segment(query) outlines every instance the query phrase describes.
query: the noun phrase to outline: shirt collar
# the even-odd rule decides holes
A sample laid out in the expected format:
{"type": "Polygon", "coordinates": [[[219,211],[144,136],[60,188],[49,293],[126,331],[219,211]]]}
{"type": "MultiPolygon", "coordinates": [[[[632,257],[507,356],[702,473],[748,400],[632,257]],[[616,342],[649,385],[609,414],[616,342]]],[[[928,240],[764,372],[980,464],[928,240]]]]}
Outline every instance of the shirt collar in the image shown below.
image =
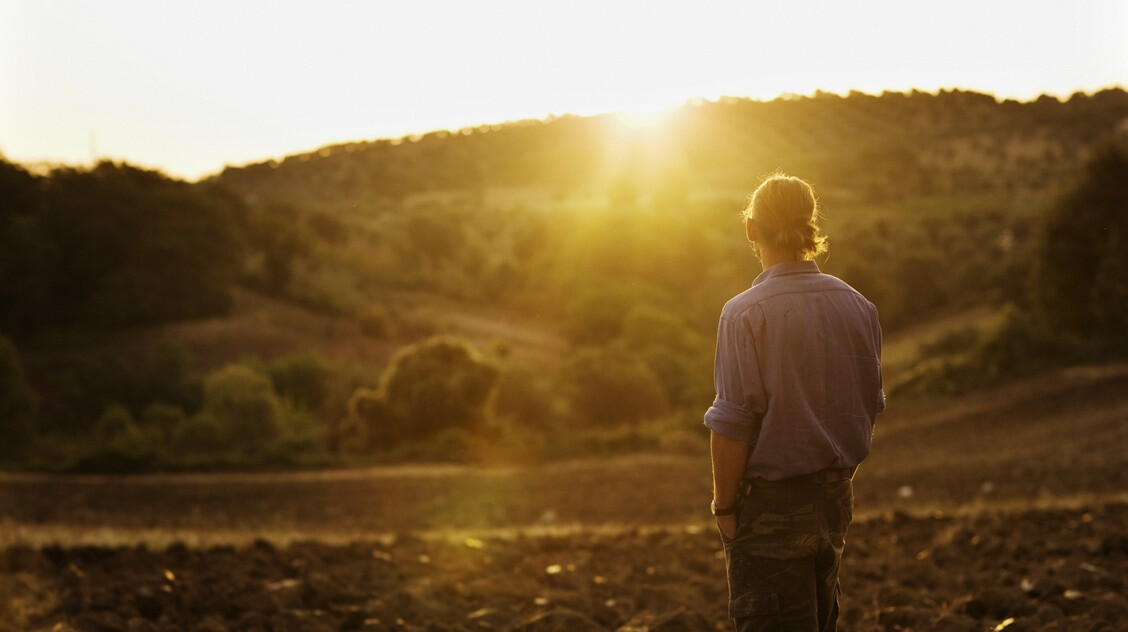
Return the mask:
{"type": "Polygon", "coordinates": [[[779,276],[798,274],[802,274],[821,273],[816,262],[812,260],[804,260],[802,261],[787,261],[776,264],[765,270],[755,279],[752,285],[754,286],[779,276]]]}

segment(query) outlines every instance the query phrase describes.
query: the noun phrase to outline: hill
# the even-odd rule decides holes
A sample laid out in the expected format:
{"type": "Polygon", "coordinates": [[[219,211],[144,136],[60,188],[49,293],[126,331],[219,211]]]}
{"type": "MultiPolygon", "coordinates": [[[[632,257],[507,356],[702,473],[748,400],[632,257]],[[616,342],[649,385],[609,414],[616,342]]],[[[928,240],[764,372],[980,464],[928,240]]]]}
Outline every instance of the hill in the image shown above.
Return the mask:
{"type": "MultiPolygon", "coordinates": [[[[878,306],[889,344],[889,387],[909,383],[919,391],[974,388],[976,380],[951,374],[969,356],[995,381],[1004,380],[1044,346],[1017,315],[1029,305],[1040,235],[1048,207],[1067,222],[1071,213],[1060,192],[1085,181],[1086,220],[1098,227],[1118,194],[1128,92],[1113,90],[1019,103],[967,92],[795,97],[763,102],[735,99],[689,103],[647,123],[618,116],[569,117],[335,146],[274,162],[232,168],[195,185],[113,162],[37,173],[0,162],[0,299],[0,329],[15,345],[0,344],[11,437],[0,457],[41,467],[127,469],[287,466],[372,458],[473,460],[482,436],[529,460],[676,447],[696,440],[672,428],[709,405],[715,319],[725,300],[748,286],[758,269],[736,220],[744,197],[764,174],[778,167],[805,176],[816,185],[832,250],[819,266],[856,287],[878,306]],[[450,389],[476,385],[475,405],[413,438],[407,427],[450,389]],[[389,385],[405,367],[429,367],[403,383],[427,385],[396,404],[389,385]],[[1103,170],[1087,167],[1093,156],[1111,156],[1103,170]],[[457,354],[470,380],[440,354],[457,354]],[[1009,366],[983,356],[1006,352],[1009,366]]],[[[1096,287],[1119,291],[1116,257],[1103,255],[1085,269],[1101,276],[1096,287]]],[[[1120,314],[1096,303],[1086,308],[1113,325],[1120,314]]],[[[1084,294],[1087,281],[1058,274],[1057,281],[1084,294]]],[[[1094,361],[1101,354],[1087,351],[1068,361],[1094,361]]],[[[1083,239],[1071,248],[1094,251],[1083,239]]]]}
{"type": "Polygon", "coordinates": [[[766,102],[735,98],[690,102],[653,121],[639,123],[623,116],[564,117],[425,134],[396,139],[334,145],[272,161],[225,169],[216,179],[246,197],[287,199],[311,208],[368,212],[459,194],[498,201],[499,190],[510,190],[521,202],[530,203],[538,196],[561,203],[592,197],[620,201],[724,191],[744,196],[766,172],[776,169],[802,174],[822,190],[843,197],[875,201],[960,192],[1003,192],[1040,191],[1065,181],[1092,143],[1128,126],[1128,93],[1118,87],[1089,95],[1078,93],[1063,102],[1046,95],[1026,104],[961,90],[902,93],[796,96],[766,102]]]}

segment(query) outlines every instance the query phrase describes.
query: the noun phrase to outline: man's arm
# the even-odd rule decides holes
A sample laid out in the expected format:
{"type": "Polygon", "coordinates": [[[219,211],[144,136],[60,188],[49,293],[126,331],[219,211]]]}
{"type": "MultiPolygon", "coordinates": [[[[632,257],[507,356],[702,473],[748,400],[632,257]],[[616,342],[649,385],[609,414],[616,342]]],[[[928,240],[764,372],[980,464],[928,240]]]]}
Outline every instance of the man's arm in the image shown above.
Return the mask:
{"type": "MultiPolygon", "coordinates": [[[[726,509],[734,506],[750,448],[750,442],[731,438],[711,430],[710,446],[713,476],[713,499],[718,508],[726,509]]],[[[737,523],[737,515],[717,516],[717,523],[726,537],[732,538],[735,534],[737,523]]]]}

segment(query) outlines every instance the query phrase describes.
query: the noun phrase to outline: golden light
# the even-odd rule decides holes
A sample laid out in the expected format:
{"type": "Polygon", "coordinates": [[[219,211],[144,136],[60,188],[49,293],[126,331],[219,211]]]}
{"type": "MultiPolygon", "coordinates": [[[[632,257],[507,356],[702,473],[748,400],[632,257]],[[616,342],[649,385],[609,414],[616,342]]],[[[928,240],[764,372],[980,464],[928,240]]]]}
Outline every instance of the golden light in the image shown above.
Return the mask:
{"type": "Polygon", "coordinates": [[[618,123],[627,132],[638,134],[654,134],[661,130],[670,119],[675,108],[667,108],[644,110],[620,110],[613,115],[618,123]]]}

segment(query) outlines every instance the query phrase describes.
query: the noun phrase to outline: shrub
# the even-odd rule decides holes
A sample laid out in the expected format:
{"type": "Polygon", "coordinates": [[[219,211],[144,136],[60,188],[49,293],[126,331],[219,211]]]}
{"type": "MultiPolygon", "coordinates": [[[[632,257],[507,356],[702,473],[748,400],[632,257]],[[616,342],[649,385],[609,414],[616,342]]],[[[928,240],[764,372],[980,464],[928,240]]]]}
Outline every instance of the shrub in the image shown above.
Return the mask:
{"type": "Polygon", "coordinates": [[[530,369],[522,367],[513,367],[501,374],[494,399],[493,410],[500,417],[509,419],[521,426],[533,428],[544,428],[552,414],[552,401],[547,388],[530,369]]]}
{"type": "Polygon", "coordinates": [[[388,425],[386,407],[379,391],[361,386],[354,391],[347,404],[347,416],[338,426],[336,440],[337,445],[340,450],[347,453],[368,453],[384,441],[374,435],[374,431],[386,431],[388,425]]]}
{"type": "Polygon", "coordinates": [[[171,441],[171,447],[175,454],[182,457],[187,456],[214,455],[225,449],[224,429],[219,420],[209,413],[201,412],[185,420],[173,430],[171,441]]]}
{"type": "Polygon", "coordinates": [[[163,402],[152,402],[144,408],[138,421],[141,427],[159,434],[166,445],[171,441],[174,434],[184,423],[187,417],[185,411],[180,407],[163,402]]]}
{"type": "Polygon", "coordinates": [[[147,432],[136,423],[130,411],[127,407],[117,404],[111,404],[96,421],[92,429],[92,433],[95,445],[117,451],[124,454],[137,455],[154,451],[160,441],[159,433],[155,432],[147,432]]]}
{"type": "Polygon", "coordinates": [[[25,379],[22,362],[15,346],[5,338],[0,335],[0,438],[0,457],[9,457],[14,455],[24,447],[34,434],[33,422],[37,403],[36,395],[25,379]]]}
{"type": "Polygon", "coordinates": [[[328,398],[335,373],[334,367],[328,360],[315,354],[307,353],[288,356],[277,360],[267,365],[265,369],[278,396],[298,407],[313,412],[319,412],[328,398]]]}
{"type": "Polygon", "coordinates": [[[93,424],[92,431],[93,444],[90,449],[74,463],[73,469],[83,471],[117,472],[122,473],[149,469],[154,462],[160,438],[155,432],[146,432],[137,426],[128,408],[119,404],[110,404],[93,424]]]}
{"type": "Polygon", "coordinates": [[[1063,361],[1084,359],[1090,352],[1091,347],[1075,337],[1069,337],[1050,330],[1027,312],[1010,305],[1006,311],[998,329],[980,336],[975,346],[966,352],[948,355],[924,361],[910,374],[897,383],[890,384],[888,389],[892,395],[922,395],[942,393],[955,394],[1021,377],[1063,361]]]}
{"type": "Polygon", "coordinates": [[[629,314],[639,305],[665,302],[665,296],[663,292],[645,284],[635,283],[626,286],[596,284],[593,288],[582,291],[571,299],[564,309],[564,332],[571,342],[580,345],[591,345],[604,344],[619,337],[623,332],[624,323],[629,314]]]}
{"type": "Polygon", "coordinates": [[[204,401],[203,410],[210,415],[221,425],[222,435],[234,449],[249,455],[262,454],[281,434],[280,405],[269,378],[244,365],[230,365],[208,376],[204,382],[204,401]]]}
{"type": "Polygon", "coordinates": [[[195,410],[199,408],[201,396],[199,379],[194,377],[192,353],[179,342],[161,341],[151,350],[144,375],[140,379],[140,403],[164,402],[178,406],[185,410],[195,410]]]}
{"type": "Polygon", "coordinates": [[[486,406],[498,379],[498,370],[465,341],[452,337],[438,336],[404,347],[397,352],[381,377],[379,389],[375,392],[367,390],[358,392],[350,405],[353,416],[365,423],[363,446],[374,447],[384,442],[398,442],[407,439],[425,439],[446,428],[469,428],[484,419],[486,406]]]}
{"type": "Polygon", "coordinates": [[[296,465],[315,462],[319,459],[321,442],[318,433],[318,427],[309,411],[296,407],[286,400],[281,407],[281,422],[282,432],[267,455],[267,461],[277,465],[296,465]]]}
{"type": "Polygon", "coordinates": [[[638,359],[643,362],[653,375],[666,397],[667,402],[678,405],[690,405],[695,403],[700,392],[712,388],[711,379],[712,375],[711,366],[699,366],[694,361],[694,357],[662,346],[652,346],[637,354],[638,359]]]}
{"type": "Polygon", "coordinates": [[[618,348],[587,347],[578,351],[564,363],[555,377],[557,391],[563,395],[569,419],[579,423],[590,425],[606,425],[633,424],[662,412],[665,407],[665,398],[657,378],[642,361],[618,348]]]}
{"type": "Polygon", "coordinates": [[[683,353],[697,353],[706,343],[702,337],[685,325],[679,317],[667,311],[651,306],[642,305],[632,308],[623,321],[622,341],[631,349],[641,350],[659,346],[683,353]]]}

